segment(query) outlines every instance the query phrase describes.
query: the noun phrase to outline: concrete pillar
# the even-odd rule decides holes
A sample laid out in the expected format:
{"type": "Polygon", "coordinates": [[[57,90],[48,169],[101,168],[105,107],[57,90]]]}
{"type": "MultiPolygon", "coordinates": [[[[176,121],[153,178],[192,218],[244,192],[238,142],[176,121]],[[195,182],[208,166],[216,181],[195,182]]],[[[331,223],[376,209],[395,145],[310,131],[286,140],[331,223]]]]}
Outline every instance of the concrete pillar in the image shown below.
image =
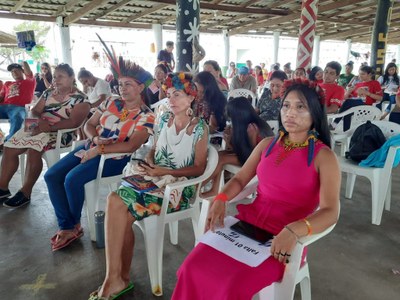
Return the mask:
{"type": "Polygon", "coordinates": [[[152,24],[153,34],[154,32],[155,48],[155,53],[157,53],[161,50],[163,49],[163,42],[162,25],[160,24],[152,24]]]}
{"type": "Polygon", "coordinates": [[[58,63],[67,63],[72,67],[71,43],[70,40],[70,33],[68,25],[64,25],[63,18],[62,16],[58,16],[56,20],[57,25],[59,26],[59,30],[61,42],[61,50],[62,48],[61,57],[61,61],[58,63]]]}
{"type": "Polygon", "coordinates": [[[375,18],[371,42],[371,54],[370,65],[375,69],[377,74],[381,74],[384,72],[385,58],[386,52],[387,36],[391,18],[392,11],[394,0],[378,0],[377,10],[375,18]]]}
{"type": "Polygon", "coordinates": [[[224,48],[224,64],[222,68],[223,70],[223,74],[225,74],[225,72],[229,65],[230,59],[230,40],[229,35],[227,30],[223,30],[224,48]]]}
{"type": "Polygon", "coordinates": [[[319,61],[320,47],[320,36],[315,36],[314,41],[313,51],[312,56],[312,65],[316,66],[319,65],[319,61]]]}
{"type": "Polygon", "coordinates": [[[400,63],[400,44],[398,45],[397,46],[396,60],[396,64],[399,65],[400,63]]]}
{"type": "Polygon", "coordinates": [[[346,39],[347,48],[347,52],[345,61],[346,65],[347,63],[350,59],[350,53],[352,44],[352,40],[350,39],[346,39]]]}
{"type": "Polygon", "coordinates": [[[318,8],[318,0],[303,0],[302,2],[301,19],[299,35],[296,67],[302,67],[306,69],[310,69],[311,65],[311,61],[313,49],[313,45],[315,33],[316,24],[318,8]]]}
{"type": "Polygon", "coordinates": [[[278,31],[274,31],[273,34],[273,62],[274,64],[278,62],[278,56],[279,46],[279,42],[280,32],[278,31]]]}
{"type": "Polygon", "coordinates": [[[176,52],[176,62],[177,66],[176,71],[186,71],[190,72],[194,74],[198,71],[198,63],[194,64],[192,58],[192,44],[194,39],[199,39],[199,34],[200,12],[199,1],[195,0],[191,1],[183,0],[177,0],[177,12],[176,29],[177,33],[176,52]]]}

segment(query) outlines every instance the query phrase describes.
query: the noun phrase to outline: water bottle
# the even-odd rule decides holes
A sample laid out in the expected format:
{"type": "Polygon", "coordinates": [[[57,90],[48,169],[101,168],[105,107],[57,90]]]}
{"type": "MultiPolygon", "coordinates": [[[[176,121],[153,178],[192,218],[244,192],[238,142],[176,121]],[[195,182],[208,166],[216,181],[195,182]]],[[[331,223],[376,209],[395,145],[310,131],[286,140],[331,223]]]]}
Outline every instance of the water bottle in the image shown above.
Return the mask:
{"type": "Polygon", "coordinates": [[[105,246],[105,239],[104,228],[105,212],[103,211],[98,211],[94,213],[95,224],[95,228],[96,244],[97,248],[104,248],[105,246]]]}

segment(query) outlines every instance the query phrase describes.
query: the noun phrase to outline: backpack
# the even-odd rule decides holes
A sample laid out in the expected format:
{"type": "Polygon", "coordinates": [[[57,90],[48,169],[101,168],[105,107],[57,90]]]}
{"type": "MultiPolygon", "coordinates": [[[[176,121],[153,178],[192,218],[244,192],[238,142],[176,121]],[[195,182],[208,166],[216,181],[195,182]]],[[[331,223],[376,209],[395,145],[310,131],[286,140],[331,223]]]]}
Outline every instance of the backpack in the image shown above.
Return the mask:
{"type": "Polygon", "coordinates": [[[354,132],[351,138],[350,143],[349,151],[345,153],[345,157],[354,161],[359,162],[365,159],[373,152],[381,147],[385,143],[386,139],[379,127],[373,124],[369,120],[366,123],[359,126],[354,132]]]}

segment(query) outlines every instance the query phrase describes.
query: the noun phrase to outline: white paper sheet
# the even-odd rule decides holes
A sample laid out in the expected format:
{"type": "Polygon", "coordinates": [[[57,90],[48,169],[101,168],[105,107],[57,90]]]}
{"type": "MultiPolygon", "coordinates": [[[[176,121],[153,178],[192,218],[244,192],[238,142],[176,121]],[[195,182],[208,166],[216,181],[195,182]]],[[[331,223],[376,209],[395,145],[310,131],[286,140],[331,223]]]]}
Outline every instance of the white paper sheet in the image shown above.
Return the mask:
{"type": "Polygon", "coordinates": [[[225,218],[224,223],[225,227],[216,229],[215,232],[208,231],[200,238],[200,242],[206,244],[238,261],[248,265],[252,267],[256,267],[266,260],[270,255],[271,240],[264,244],[258,242],[240,234],[230,229],[231,226],[240,220],[230,216],[229,216],[225,218]]]}

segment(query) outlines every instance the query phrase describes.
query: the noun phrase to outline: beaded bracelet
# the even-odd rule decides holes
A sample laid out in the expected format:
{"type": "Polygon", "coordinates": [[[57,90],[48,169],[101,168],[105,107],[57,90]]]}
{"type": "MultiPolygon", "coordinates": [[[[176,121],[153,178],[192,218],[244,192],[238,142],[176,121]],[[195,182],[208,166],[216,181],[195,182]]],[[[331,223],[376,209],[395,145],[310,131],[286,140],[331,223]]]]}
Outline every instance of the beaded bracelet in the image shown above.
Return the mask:
{"type": "Polygon", "coordinates": [[[295,236],[297,241],[298,241],[300,237],[288,226],[287,225],[283,227],[288,230],[290,232],[295,236]]]}
{"type": "Polygon", "coordinates": [[[213,200],[213,201],[220,200],[224,202],[227,202],[228,200],[228,196],[224,193],[221,193],[217,194],[213,200]]]}
{"type": "Polygon", "coordinates": [[[307,236],[310,236],[312,233],[312,227],[309,221],[305,218],[303,220],[305,223],[307,227],[308,233],[307,231],[307,236]]]}

